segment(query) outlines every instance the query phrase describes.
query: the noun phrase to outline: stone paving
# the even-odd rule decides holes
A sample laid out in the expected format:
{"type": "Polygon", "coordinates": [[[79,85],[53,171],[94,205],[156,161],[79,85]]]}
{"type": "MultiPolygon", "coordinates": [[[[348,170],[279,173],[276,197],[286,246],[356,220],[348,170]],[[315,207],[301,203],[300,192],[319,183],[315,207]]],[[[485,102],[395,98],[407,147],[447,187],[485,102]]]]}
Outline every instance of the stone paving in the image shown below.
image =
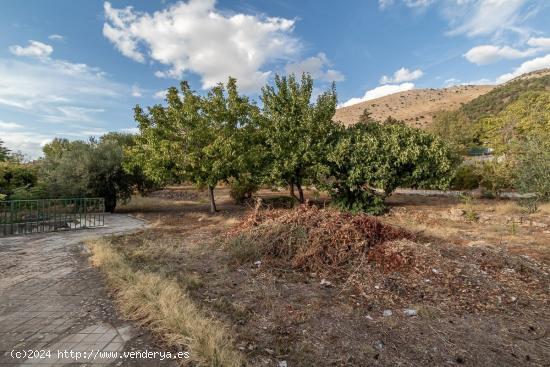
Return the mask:
{"type": "Polygon", "coordinates": [[[167,366],[176,365],[175,361],[156,358],[120,358],[122,352],[162,351],[154,342],[149,334],[118,318],[116,311],[104,288],[104,283],[98,271],[90,266],[82,242],[87,238],[136,230],[145,226],[142,221],[125,215],[106,215],[104,227],[93,229],[0,238],[0,367],[25,365],[56,366],[60,365],[167,366]],[[120,352],[117,356],[109,352],[120,352]]]}

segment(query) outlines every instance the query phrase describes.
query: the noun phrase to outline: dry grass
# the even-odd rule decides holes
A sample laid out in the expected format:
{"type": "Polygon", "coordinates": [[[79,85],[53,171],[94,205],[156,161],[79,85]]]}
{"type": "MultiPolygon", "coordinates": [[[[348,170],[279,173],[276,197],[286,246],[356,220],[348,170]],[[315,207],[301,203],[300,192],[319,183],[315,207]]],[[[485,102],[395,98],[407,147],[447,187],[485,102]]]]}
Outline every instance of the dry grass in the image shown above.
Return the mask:
{"type": "Polygon", "coordinates": [[[361,115],[364,109],[368,109],[374,119],[383,120],[390,116],[404,121],[410,126],[423,128],[428,127],[432,123],[434,114],[442,110],[452,110],[457,109],[464,103],[466,103],[477,97],[490,91],[494,86],[483,85],[475,86],[457,86],[449,88],[437,89],[417,89],[409,91],[401,92],[338,109],[334,117],[335,121],[340,121],[347,125],[356,123],[361,115]]]}
{"type": "Polygon", "coordinates": [[[117,303],[125,316],[148,328],[168,346],[176,349],[188,348],[192,360],[204,366],[236,367],[245,365],[242,355],[233,348],[233,341],[228,330],[222,323],[207,316],[194,304],[185,291],[180,288],[177,282],[157,274],[141,271],[135,271],[123,257],[120,253],[114,250],[110,243],[105,239],[87,242],[92,252],[92,263],[103,271],[110,286],[115,292],[117,303]]]}

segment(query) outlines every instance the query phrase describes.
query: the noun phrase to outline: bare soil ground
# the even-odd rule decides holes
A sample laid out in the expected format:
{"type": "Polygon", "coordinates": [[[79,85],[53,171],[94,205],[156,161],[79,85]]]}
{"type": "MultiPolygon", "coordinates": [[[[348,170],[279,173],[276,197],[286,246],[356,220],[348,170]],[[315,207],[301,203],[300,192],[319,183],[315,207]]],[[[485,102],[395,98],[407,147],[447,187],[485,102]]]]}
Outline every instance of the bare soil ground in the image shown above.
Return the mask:
{"type": "MultiPolygon", "coordinates": [[[[217,190],[220,213],[209,216],[206,195],[187,188],[171,188],[148,198],[137,198],[119,210],[153,222],[153,226],[138,233],[114,238],[113,245],[137,270],[153,272],[176,280],[204,312],[224,323],[234,336],[235,346],[252,366],[273,366],[284,361],[290,366],[550,366],[549,264],[550,260],[550,208],[544,207],[536,214],[524,214],[515,203],[508,201],[480,200],[473,203],[462,203],[459,199],[398,196],[391,197],[392,211],[381,219],[384,223],[401,227],[413,233],[415,238],[376,247],[369,261],[352,263],[345,277],[314,273],[266,258],[242,262],[224,246],[227,230],[236,226],[247,209],[231,203],[226,189],[217,190]]],[[[267,200],[281,194],[265,191],[260,194],[267,200]]]]}
{"type": "Polygon", "coordinates": [[[336,121],[340,121],[346,125],[356,123],[363,112],[364,109],[368,109],[374,119],[382,121],[390,116],[399,120],[403,120],[408,125],[412,127],[426,128],[430,125],[435,114],[440,111],[458,109],[461,105],[470,101],[477,97],[490,91],[495,86],[485,85],[467,85],[438,89],[418,89],[397,93],[345,107],[337,109],[334,119],[336,121]]]}

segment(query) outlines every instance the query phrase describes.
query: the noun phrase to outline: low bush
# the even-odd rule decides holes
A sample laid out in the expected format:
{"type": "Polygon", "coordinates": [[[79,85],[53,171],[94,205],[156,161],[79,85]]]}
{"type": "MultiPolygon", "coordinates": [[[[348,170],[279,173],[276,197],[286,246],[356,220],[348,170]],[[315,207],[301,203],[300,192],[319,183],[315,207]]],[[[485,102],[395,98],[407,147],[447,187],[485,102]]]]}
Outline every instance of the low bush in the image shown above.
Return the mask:
{"type": "Polygon", "coordinates": [[[248,175],[241,175],[238,179],[234,179],[230,180],[229,184],[230,190],[230,197],[238,204],[242,204],[248,200],[250,200],[255,192],[259,189],[259,185],[254,178],[248,175]]]}
{"type": "Polygon", "coordinates": [[[458,167],[451,181],[450,187],[454,190],[473,190],[478,188],[483,177],[480,172],[478,165],[464,164],[458,167]]]}

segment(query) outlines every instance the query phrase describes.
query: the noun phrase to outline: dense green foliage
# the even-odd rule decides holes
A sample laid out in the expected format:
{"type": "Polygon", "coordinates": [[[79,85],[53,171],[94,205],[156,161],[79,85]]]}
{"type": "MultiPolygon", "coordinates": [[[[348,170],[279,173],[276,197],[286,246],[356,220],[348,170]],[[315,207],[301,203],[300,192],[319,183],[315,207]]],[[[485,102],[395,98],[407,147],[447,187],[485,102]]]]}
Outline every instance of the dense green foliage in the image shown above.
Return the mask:
{"type": "Polygon", "coordinates": [[[550,75],[546,76],[518,79],[497,87],[490,92],[471,101],[457,111],[443,112],[437,116],[431,129],[435,133],[453,145],[458,152],[464,153],[473,148],[482,146],[491,148],[496,159],[473,167],[461,169],[453,181],[454,188],[466,189],[475,185],[474,181],[479,180],[479,185],[488,192],[495,195],[506,189],[515,188],[525,192],[536,193],[538,200],[548,200],[546,185],[548,181],[547,168],[544,164],[550,140],[550,75]]]}
{"type": "Polygon", "coordinates": [[[3,162],[8,160],[10,156],[10,151],[6,146],[5,148],[4,143],[1,139],[0,141],[0,162],[3,162]]]}
{"type": "Polygon", "coordinates": [[[210,90],[204,97],[194,93],[184,81],[180,90],[169,88],[165,105],[155,105],[144,111],[139,105],[134,109],[140,132],[128,155],[132,157],[126,168],[141,167],[145,174],[160,184],[177,181],[187,180],[209,189],[212,213],[216,210],[213,191],[219,181],[230,184],[232,198],[239,202],[246,200],[262,185],[288,185],[292,197],[304,202],[303,186],[311,184],[329,189],[335,203],[346,210],[365,211],[377,214],[384,210],[384,199],[399,186],[415,187],[426,186],[442,188],[447,187],[458,159],[443,141],[428,133],[408,127],[392,118],[383,124],[371,120],[367,112],[362,118],[362,122],[347,129],[332,121],[337,101],[334,86],[320,95],[312,103],[313,79],[305,73],[299,82],[293,74],[287,77],[276,76],[274,83],[263,88],[261,97],[263,106],[261,110],[238,93],[235,79],[230,79],[226,85],[220,84],[210,90]]]}
{"type": "Polygon", "coordinates": [[[275,76],[275,86],[266,86],[262,91],[263,113],[264,123],[262,127],[262,135],[268,148],[269,155],[266,170],[267,181],[271,183],[288,185],[292,196],[294,196],[294,186],[298,191],[298,198],[300,202],[304,203],[303,185],[316,182],[317,177],[328,170],[326,163],[326,157],[332,140],[336,138],[338,127],[331,120],[335,112],[337,101],[336,93],[334,87],[318,96],[315,104],[310,102],[313,90],[313,80],[309,74],[303,74],[299,83],[293,74],[287,77],[275,76]]]}
{"type": "Polygon", "coordinates": [[[181,95],[176,88],[169,88],[166,99],[167,106],[155,105],[146,112],[138,105],[135,109],[135,117],[139,125],[140,132],[137,145],[130,151],[133,161],[126,167],[136,166],[143,167],[145,173],[160,184],[175,180],[188,180],[200,187],[205,186],[209,189],[211,213],[216,211],[213,190],[219,182],[227,182],[231,178],[238,179],[260,166],[263,155],[263,147],[258,142],[257,134],[259,113],[257,107],[250,103],[247,97],[239,95],[235,79],[230,78],[226,85],[220,84],[210,90],[206,97],[202,97],[193,92],[185,82],[181,83],[181,95]]]}
{"type": "Polygon", "coordinates": [[[465,155],[470,149],[480,146],[482,144],[479,137],[479,133],[475,126],[463,111],[459,110],[455,111],[443,111],[438,114],[430,128],[431,132],[445,140],[458,152],[465,155]]]}
{"type": "Polygon", "coordinates": [[[7,160],[0,162],[0,199],[25,199],[35,195],[39,195],[39,190],[37,186],[37,177],[36,170],[31,165],[7,160]]]}
{"type": "Polygon", "coordinates": [[[458,167],[450,183],[450,188],[454,190],[473,190],[477,189],[480,185],[482,178],[478,165],[468,164],[463,164],[458,167]]]}
{"type": "Polygon", "coordinates": [[[378,215],[385,210],[384,199],[399,187],[428,187],[446,189],[459,159],[443,141],[428,133],[409,127],[402,123],[383,124],[373,121],[360,122],[345,129],[328,156],[331,172],[326,183],[334,199],[335,204],[342,208],[354,211],[363,211],[378,215]]]}
{"type": "Polygon", "coordinates": [[[91,139],[87,141],[69,141],[65,139],[56,139],[43,148],[45,157],[40,163],[40,178],[44,185],[45,195],[49,197],[104,197],[106,211],[114,211],[118,200],[124,201],[129,199],[134,190],[145,192],[153,188],[152,182],[146,178],[139,168],[134,167],[132,171],[123,169],[124,157],[124,147],[135,145],[133,136],[126,134],[111,133],[103,136],[99,140],[91,139]]]}
{"type": "Polygon", "coordinates": [[[521,97],[525,92],[539,92],[550,91],[550,75],[545,75],[547,76],[518,79],[498,86],[489,92],[478,97],[467,103],[459,109],[472,121],[476,121],[482,118],[493,116],[498,114],[521,97]]]}
{"type": "Polygon", "coordinates": [[[536,139],[543,141],[550,141],[550,92],[530,92],[524,94],[515,102],[506,107],[504,110],[497,115],[480,120],[478,124],[481,138],[485,144],[496,150],[496,154],[506,154],[514,156],[516,153],[521,151],[524,143],[529,140],[536,139]]]}
{"type": "Polygon", "coordinates": [[[516,182],[518,188],[521,192],[535,194],[535,202],[544,201],[550,201],[550,140],[544,140],[537,138],[532,138],[524,142],[523,148],[518,155],[517,175],[516,182]]]}

